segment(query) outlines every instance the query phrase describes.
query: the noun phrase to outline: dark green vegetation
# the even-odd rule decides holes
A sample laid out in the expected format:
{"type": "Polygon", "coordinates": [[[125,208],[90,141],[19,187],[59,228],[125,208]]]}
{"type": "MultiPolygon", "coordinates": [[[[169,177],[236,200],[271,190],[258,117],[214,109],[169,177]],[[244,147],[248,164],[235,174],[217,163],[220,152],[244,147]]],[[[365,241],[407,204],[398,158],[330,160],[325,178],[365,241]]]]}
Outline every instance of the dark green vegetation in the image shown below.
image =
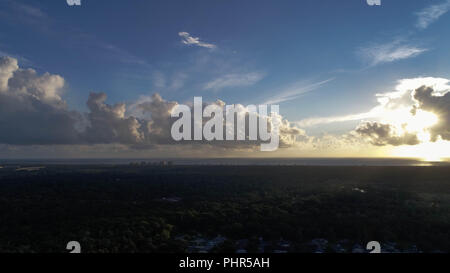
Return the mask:
{"type": "Polygon", "coordinates": [[[65,247],[68,241],[76,240],[81,243],[83,252],[182,252],[187,250],[190,236],[201,236],[212,238],[220,234],[228,239],[211,251],[235,251],[236,240],[249,239],[247,251],[257,251],[257,238],[262,237],[267,241],[283,239],[290,242],[289,251],[311,251],[306,244],[315,238],[324,238],[331,242],[345,239],[351,242],[364,244],[369,241],[394,242],[401,248],[415,245],[422,251],[450,251],[450,167],[304,167],[260,166],[256,167],[240,166],[165,166],[55,166],[33,171],[17,171],[12,167],[0,169],[0,252],[66,252],[65,247]]]}

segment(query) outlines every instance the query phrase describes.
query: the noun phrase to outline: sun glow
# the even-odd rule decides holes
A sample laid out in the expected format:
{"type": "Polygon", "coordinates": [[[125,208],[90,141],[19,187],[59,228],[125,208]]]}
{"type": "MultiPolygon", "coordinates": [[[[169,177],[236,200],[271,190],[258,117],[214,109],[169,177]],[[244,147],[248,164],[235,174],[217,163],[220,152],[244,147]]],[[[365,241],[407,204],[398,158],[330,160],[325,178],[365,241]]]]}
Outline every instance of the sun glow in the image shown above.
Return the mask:
{"type": "Polygon", "coordinates": [[[428,130],[440,121],[435,114],[421,110],[417,110],[415,114],[412,113],[408,107],[384,112],[381,118],[383,122],[386,122],[393,125],[397,129],[397,133],[401,134],[408,133],[415,133],[421,143],[417,145],[405,145],[393,148],[392,155],[398,157],[405,157],[420,158],[425,161],[442,161],[443,158],[450,157],[450,141],[446,141],[439,139],[435,142],[431,142],[431,136],[428,130]]]}
{"type": "Polygon", "coordinates": [[[406,132],[411,133],[415,132],[423,135],[426,131],[426,130],[434,125],[438,122],[438,118],[435,114],[421,110],[417,110],[415,114],[412,114],[410,108],[402,108],[394,110],[386,111],[381,115],[381,122],[391,124],[394,126],[401,132],[406,132]]]}
{"type": "Polygon", "coordinates": [[[404,157],[419,158],[425,161],[430,161],[437,162],[442,161],[446,158],[450,158],[450,141],[447,141],[440,139],[435,142],[427,142],[412,146],[406,146],[395,147],[392,152],[392,156],[399,157],[404,157]]]}

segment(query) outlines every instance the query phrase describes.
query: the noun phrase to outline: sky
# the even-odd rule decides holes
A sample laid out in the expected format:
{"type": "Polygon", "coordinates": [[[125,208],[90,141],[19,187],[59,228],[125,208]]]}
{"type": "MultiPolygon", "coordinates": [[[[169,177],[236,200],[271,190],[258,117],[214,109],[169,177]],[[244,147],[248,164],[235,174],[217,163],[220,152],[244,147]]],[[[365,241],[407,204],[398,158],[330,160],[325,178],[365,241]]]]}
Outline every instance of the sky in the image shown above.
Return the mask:
{"type": "Polygon", "coordinates": [[[0,157],[185,157],[210,156],[375,157],[406,156],[435,160],[450,157],[449,101],[450,57],[449,45],[450,0],[382,0],[380,6],[369,6],[366,0],[288,0],[284,1],[264,0],[219,0],[165,1],[82,0],[80,6],[69,6],[65,0],[28,1],[24,0],[0,0],[0,157]],[[192,103],[194,96],[201,96],[205,102],[213,104],[278,104],[284,121],[281,139],[282,147],[274,153],[262,153],[247,144],[175,143],[170,139],[168,118],[174,105],[192,103]]]}

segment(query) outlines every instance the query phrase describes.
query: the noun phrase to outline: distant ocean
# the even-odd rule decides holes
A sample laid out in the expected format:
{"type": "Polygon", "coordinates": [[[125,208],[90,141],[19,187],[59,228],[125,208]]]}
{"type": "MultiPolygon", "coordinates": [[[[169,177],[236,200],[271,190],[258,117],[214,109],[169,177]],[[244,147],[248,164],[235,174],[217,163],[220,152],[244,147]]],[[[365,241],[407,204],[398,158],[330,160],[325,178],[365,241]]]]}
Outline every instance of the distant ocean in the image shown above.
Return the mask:
{"type": "Polygon", "coordinates": [[[260,165],[261,166],[350,166],[450,166],[450,159],[438,162],[429,162],[416,159],[390,158],[214,158],[206,159],[192,158],[188,159],[184,158],[171,158],[149,159],[138,158],[134,159],[8,159],[0,160],[0,166],[12,164],[25,165],[45,164],[50,165],[56,164],[73,165],[88,165],[92,164],[111,165],[123,165],[140,162],[153,163],[157,163],[163,161],[170,161],[175,165],[212,165],[216,166],[221,165],[248,166],[260,165]]]}

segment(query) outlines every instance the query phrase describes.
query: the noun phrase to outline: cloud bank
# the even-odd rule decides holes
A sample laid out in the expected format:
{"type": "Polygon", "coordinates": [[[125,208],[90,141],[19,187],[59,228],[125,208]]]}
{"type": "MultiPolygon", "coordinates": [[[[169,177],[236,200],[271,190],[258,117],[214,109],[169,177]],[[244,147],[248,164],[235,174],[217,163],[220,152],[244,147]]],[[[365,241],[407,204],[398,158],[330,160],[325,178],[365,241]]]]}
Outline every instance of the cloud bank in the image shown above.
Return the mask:
{"type": "MultiPolygon", "coordinates": [[[[87,100],[88,112],[71,111],[63,97],[65,81],[61,76],[48,73],[40,75],[34,70],[20,68],[16,59],[9,57],[0,57],[0,133],[0,145],[3,151],[12,151],[18,147],[47,147],[47,151],[53,150],[64,151],[76,150],[88,154],[95,150],[103,153],[109,149],[120,153],[128,151],[154,151],[164,155],[169,150],[180,156],[196,153],[203,156],[212,150],[219,153],[215,155],[224,155],[238,151],[254,152],[259,150],[260,141],[250,141],[245,137],[243,141],[221,141],[177,142],[172,139],[170,130],[174,121],[171,117],[172,110],[179,104],[175,101],[166,101],[158,94],[143,98],[132,104],[128,105],[124,103],[110,104],[106,103],[107,97],[105,93],[91,93],[87,100]]],[[[371,145],[375,147],[409,145],[446,140],[450,142],[450,80],[441,78],[416,78],[399,81],[394,91],[376,95],[379,105],[366,113],[337,117],[321,118],[308,121],[314,124],[358,119],[371,119],[363,122],[353,130],[343,135],[332,135],[310,136],[300,128],[281,116],[275,118],[282,120],[280,130],[280,147],[292,151],[330,151],[334,149],[345,151],[371,145]]],[[[244,117],[248,126],[248,108],[239,104],[235,106],[237,116],[244,117]]],[[[223,107],[225,102],[219,100],[203,104],[207,106],[223,107]]],[[[41,150],[44,148],[26,148],[30,150],[41,150]]],[[[247,127],[245,132],[234,132],[246,135],[247,127]]],[[[225,121],[223,132],[226,133],[225,121]]],[[[224,112],[223,120],[227,120],[224,112]]],[[[203,124],[209,121],[205,118],[203,124]]]]}
{"type": "MultiPolygon", "coordinates": [[[[112,105],[106,103],[107,97],[105,93],[91,93],[87,101],[88,112],[84,113],[70,110],[62,97],[65,81],[61,76],[47,73],[39,76],[34,69],[23,69],[19,67],[16,59],[9,57],[0,57],[0,132],[0,144],[17,145],[106,145],[111,144],[124,145],[130,148],[147,149],[155,149],[161,145],[181,144],[172,140],[170,131],[173,120],[171,116],[171,110],[179,103],[165,100],[158,94],[137,102],[130,107],[123,103],[119,103],[112,105]],[[130,108],[135,115],[129,113],[130,108]]],[[[280,116],[282,123],[280,131],[280,141],[282,147],[288,147],[294,142],[296,137],[305,134],[302,130],[296,128],[280,116]]],[[[259,143],[244,142],[221,142],[186,143],[192,145],[204,144],[231,149],[255,149],[259,143]]],[[[247,109],[241,105],[237,105],[237,115],[247,115],[247,109]]],[[[211,103],[205,103],[204,107],[211,105],[223,106],[225,102],[219,101],[211,103]]]]}

